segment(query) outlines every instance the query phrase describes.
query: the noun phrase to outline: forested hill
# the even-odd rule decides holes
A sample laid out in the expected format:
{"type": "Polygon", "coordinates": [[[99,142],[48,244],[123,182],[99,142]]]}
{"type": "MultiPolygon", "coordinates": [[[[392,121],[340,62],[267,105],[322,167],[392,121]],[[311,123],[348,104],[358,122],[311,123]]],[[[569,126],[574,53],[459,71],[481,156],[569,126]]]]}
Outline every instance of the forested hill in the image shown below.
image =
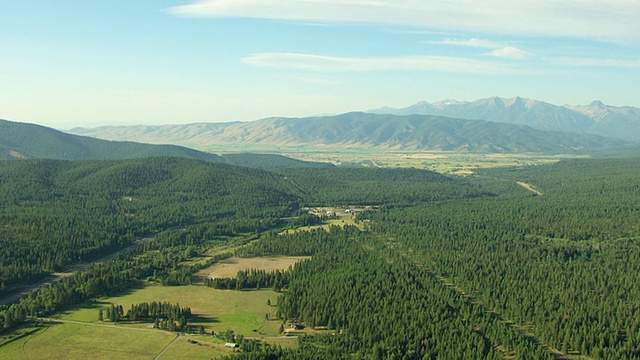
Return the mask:
{"type": "Polygon", "coordinates": [[[243,167],[182,158],[155,157],[140,159],[118,160],[81,160],[75,161],[36,159],[17,161],[0,161],[0,252],[0,295],[6,289],[36,280],[50,272],[78,262],[91,261],[129,245],[140,236],[176,227],[198,226],[200,233],[188,241],[194,243],[199,239],[268,230],[280,226],[303,206],[366,204],[407,204],[427,200],[485,196],[480,189],[455,179],[425,170],[403,169],[302,168],[281,170],[277,173],[243,167]]]}
{"type": "Polygon", "coordinates": [[[153,156],[174,156],[191,158],[208,161],[223,162],[217,155],[209,154],[183,147],[172,145],[153,145],[130,142],[121,142],[107,141],[88,137],[69,134],[39,125],[0,120],[0,158],[41,158],[67,160],[100,159],[120,159],[139,158],[153,156]]]}
{"type": "Polygon", "coordinates": [[[72,129],[74,133],[113,140],[143,139],[151,143],[171,143],[201,149],[224,145],[278,146],[282,147],[309,146],[340,148],[371,148],[407,150],[453,151],[487,153],[565,153],[625,145],[624,140],[614,140],[595,135],[566,133],[538,130],[527,126],[476,120],[467,120],[437,116],[419,115],[396,116],[353,112],[336,116],[299,118],[272,118],[243,123],[230,123],[218,125],[214,128],[204,127],[200,124],[145,127],[104,127],[93,129],[72,129]]]}
{"type": "Polygon", "coordinates": [[[310,206],[327,205],[402,205],[456,198],[465,198],[495,195],[486,191],[481,187],[458,178],[452,178],[430,171],[410,168],[406,169],[364,168],[343,168],[337,167],[322,169],[296,168],[277,170],[278,174],[284,175],[297,190],[303,200],[310,206]]]}
{"type": "Polygon", "coordinates": [[[78,161],[44,160],[0,161],[0,249],[0,295],[4,288],[31,282],[54,270],[78,262],[91,261],[124,247],[140,236],[174,227],[214,222],[210,227],[201,229],[206,236],[223,235],[269,229],[277,225],[299,207],[300,198],[282,176],[259,170],[182,158],[146,158],[141,159],[106,161],[78,161]]]}

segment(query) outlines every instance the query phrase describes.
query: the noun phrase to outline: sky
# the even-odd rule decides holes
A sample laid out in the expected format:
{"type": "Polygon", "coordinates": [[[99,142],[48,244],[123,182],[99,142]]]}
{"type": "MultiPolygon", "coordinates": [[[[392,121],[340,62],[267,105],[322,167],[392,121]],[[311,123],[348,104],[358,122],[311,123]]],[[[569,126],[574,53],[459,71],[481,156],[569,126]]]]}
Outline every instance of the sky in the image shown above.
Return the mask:
{"type": "Polygon", "coordinates": [[[155,125],[206,122],[248,121],[273,116],[300,117],[368,110],[384,106],[405,107],[422,100],[432,102],[448,99],[467,101],[496,96],[530,98],[557,104],[581,105],[598,99],[609,105],[640,107],[640,0],[232,0],[0,0],[0,119],[40,124],[60,129],[133,124],[155,125]]]}

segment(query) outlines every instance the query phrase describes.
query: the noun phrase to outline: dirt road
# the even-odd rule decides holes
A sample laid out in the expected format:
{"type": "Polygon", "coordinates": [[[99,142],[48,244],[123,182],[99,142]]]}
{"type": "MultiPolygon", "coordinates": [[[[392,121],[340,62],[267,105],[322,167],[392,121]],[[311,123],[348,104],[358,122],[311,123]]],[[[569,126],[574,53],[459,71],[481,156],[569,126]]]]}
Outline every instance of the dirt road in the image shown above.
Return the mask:
{"type": "Polygon", "coordinates": [[[83,264],[79,264],[72,267],[63,272],[59,272],[53,273],[49,276],[33,284],[21,286],[16,288],[16,292],[10,295],[0,298],[0,304],[4,305],[13,303],[26,296],[29,292],[57,282],[78,272],[84,271],[94,264],[101,263],[112,259],[119,255],[134,249],[153,240],[153,237],[146,237],[136,241],[132,244],[125,248],[112,253],[92,262],[83,264]]]}
{"type": "Polygon", "coordinates": [[[523,182],[517,182],[517,184],[539,196],[543,195],[543,193],[539,191],[534,189],[530,184],[523,182]]]}

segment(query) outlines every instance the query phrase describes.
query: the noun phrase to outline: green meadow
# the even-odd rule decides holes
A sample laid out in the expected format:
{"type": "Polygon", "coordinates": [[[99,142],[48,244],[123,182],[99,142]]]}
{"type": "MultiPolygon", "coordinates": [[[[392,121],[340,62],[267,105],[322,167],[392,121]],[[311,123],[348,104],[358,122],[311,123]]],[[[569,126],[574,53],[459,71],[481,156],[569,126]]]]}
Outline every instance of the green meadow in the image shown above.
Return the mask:
{"type": "Polygon", "coordinates": [[[0,358],[5,359],[132,359],[211,359],[233,352],[223,346],[225,341],[211,335],[212,331],[217,334],[227,331],[249,338],[290,347],[297,345],[296,338],[283,338],[278,333],[281,322],[277,320],[266,320],[266,313],[271,319],[275,319],[275,306],[267,306],[267,301],[276,305],[278,293],[268,290],[249,290],[245,291],[219,290],[201,286],[190,285],[174,287],[150,286],[134,290],[121,296],[106,298],[82,308],[62,313],[52,319],[46,321],[33,333],[0,346],[0,358]],[[195,317],[189,324],[204,326],[206,334],[178,334],[150,328],[151,323],[105,322],[98,320],[99,308],[105,309],[111,305],[122,305],[125,311],[133,304],[153,301],[179,303],[181,307],[190,307],[195,317]]]}

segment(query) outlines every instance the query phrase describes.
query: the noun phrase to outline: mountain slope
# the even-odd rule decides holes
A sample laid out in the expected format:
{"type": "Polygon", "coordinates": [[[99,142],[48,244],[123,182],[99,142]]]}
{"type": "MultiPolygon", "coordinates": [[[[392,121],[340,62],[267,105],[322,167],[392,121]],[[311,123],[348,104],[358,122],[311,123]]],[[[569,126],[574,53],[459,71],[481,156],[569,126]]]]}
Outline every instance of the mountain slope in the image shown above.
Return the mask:
{"type": "Polygon", "coordinates": [[[130,142],[116,142],[69,134],[39,125],[0,120],[0,158],[41,158],[65,160],[99,159],[106,160],[137,158],[153,156],[177,156],[215,162],[222,162],[219,156],[201,152],[191,149],[173,145],[153,145],[130,142]]]}
{"type": "Polygon", "coordinates": [[[580,106],[559,106],[540,101],[517,97],[509,99],[495,97],[471,102],[464,102],[453,100],[447,100],[434,103],[421,102],[405,108],[392,108],[386,107],[369,111],[372,113],[404,115],[415,114],[445,116],[467,119],[477,119],[530,126],[538,129],[565,132],[594,134],[621,139],[632,142],[638,142],[640,138],[640,109],[632,107],[617,107],[605,105],[601,102],[595,101],[588,105],[580,106]]]}
{"type": "MultiPolygon", "coordinates": [[[[38,125],[0,120],[0,159],[7,158],[32,158],[66,160],[109,160],[141,158],[155,156],[167,156],[189,158],[207,161],[267,170],[271,169],[317,167],[331,167],[332,165],[325,163],[310,162],[288,158],[280,155],[264,154],[226,154],[221,156],[174,145],[151,145],[128,141],[110,141],[69,134],[38,125]]],[[[187,131],[196,135],[200,129],[197,125],[187,131]]],[[[220,124],[213,124],[206,129],[216,128],[220,124]]],[[[138,139],[134,134],[133,139],[138,139]]],[[[142,127],[132,127],[137,129],[142,127]]]]}
{"type": "MultiPolygon", "coordinates": [[[[185,129],[188,125],[152,127],[156,142],[169,142],[197,148],[225,145],[254,145],[290,147],[295,146],[370,147],[404,150],[431,150],[497,153],[521,153],[525,152],[558,153],[623,145],[623,142],[592,135],[547,132],[524,126],[485,121],[456,119],[436,116],[414,115],[403,116],[362,113],[355,112],[336,116],[301,118],[272,118],[243,123],[231,123],[188,137],[182,137],[176,134],[183,133],[195,134],[185,129]]],[[[110,138],[127,139],[142,131],[149,136],[150,132],[143,128],[121,127],[82,129],[83,134],[100,137],[107,133],[110,138]]],[[[202,124],[194,124],[198,129],[202,129],[202,124]]]]}

